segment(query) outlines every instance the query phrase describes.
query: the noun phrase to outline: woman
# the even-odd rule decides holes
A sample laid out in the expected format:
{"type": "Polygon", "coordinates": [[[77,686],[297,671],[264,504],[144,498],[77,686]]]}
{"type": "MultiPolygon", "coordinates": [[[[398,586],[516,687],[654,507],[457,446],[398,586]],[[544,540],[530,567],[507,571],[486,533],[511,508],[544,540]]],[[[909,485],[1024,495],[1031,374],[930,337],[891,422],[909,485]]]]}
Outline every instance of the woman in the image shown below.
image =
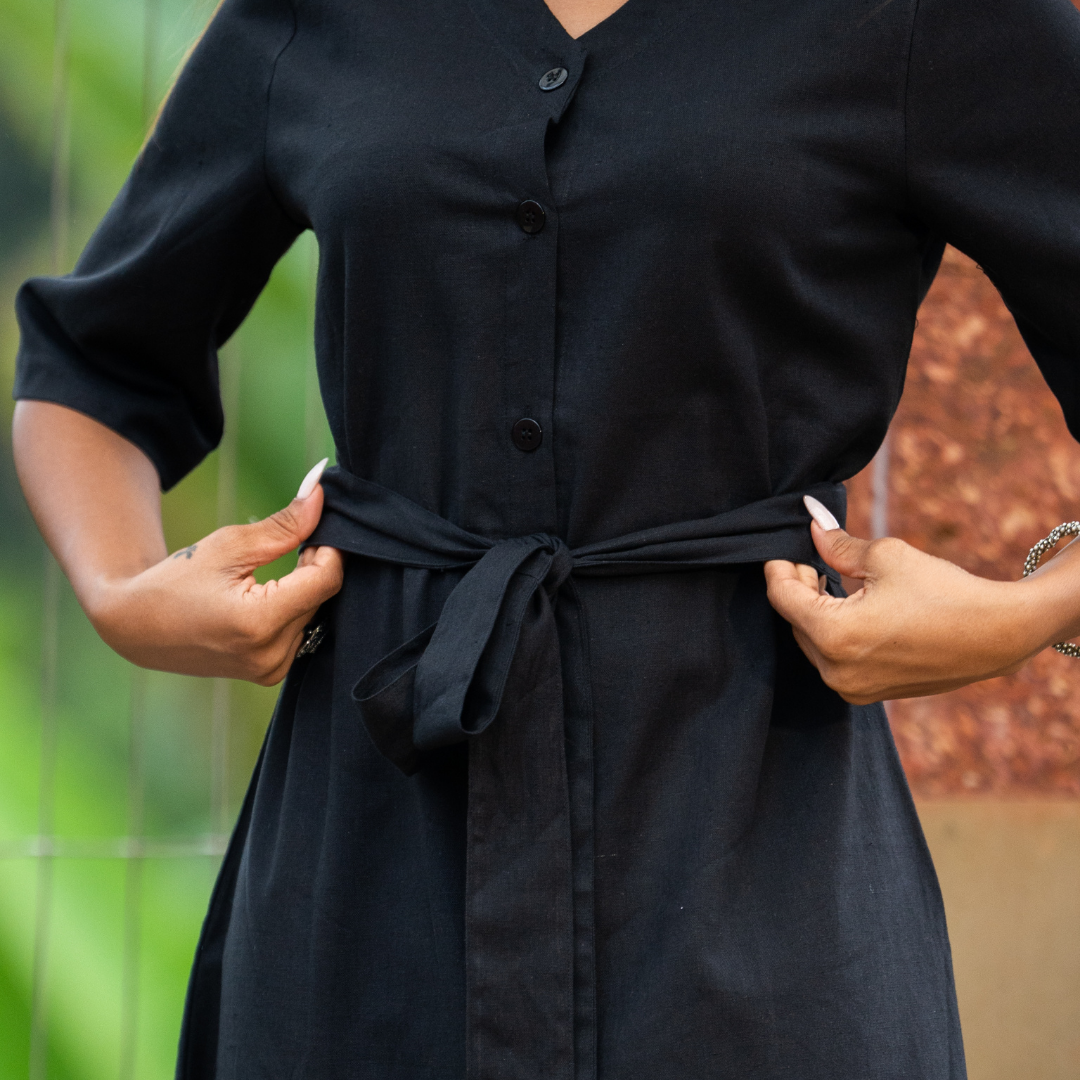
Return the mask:
{"type": "Polygon", "coordinates": [[[1063,0],[782,0],[768,5],[687,0],[362,0],[226,0],[186,68],[130,178],[71,276],[24,286],[15,437],[19,472],[36,517],[102,638],[136,664],[192,674],[286,682],[208,914],[192,977],[177,1075],[183,1078],[332,1078],[955,1080],[965,1074],[939,890],[879,699],[936,692],[1015,669],[1044,647],[1080,631],[1080,569],[1073,546],[1024,583],[986,582],[890,539],[869,544],[844,533],[842,484],[874,455],[899,398],[917,309],[948,239],[979,260],[1000,287],[1071,423],[1080,422],[1080,16],[1063,0]],[[261,523],[224,529],[169,557],[163,543],[157,498],[215,446],[222,428],[215,351],[240,323],[279,257],[305,227],[320,241],[317,362],[340,466],[308,476],[293,504],[261,523]],[[251,570],[306,542],[297,570],[261,588],[251,570]],[[843,600],[836,571],[866,583],[843,600]]]}

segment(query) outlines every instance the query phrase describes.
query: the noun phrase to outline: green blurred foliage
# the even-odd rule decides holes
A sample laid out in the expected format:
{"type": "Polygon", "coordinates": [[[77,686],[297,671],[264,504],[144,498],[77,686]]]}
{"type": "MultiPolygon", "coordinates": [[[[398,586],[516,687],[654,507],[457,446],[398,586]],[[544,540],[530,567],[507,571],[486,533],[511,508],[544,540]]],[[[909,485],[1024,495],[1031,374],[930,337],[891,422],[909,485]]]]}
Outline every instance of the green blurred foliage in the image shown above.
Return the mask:
{"type": "MultiPolygon", "coordinates": [[[[145,835],[153,839],[194,840],[211,834],[211,683],[158,673],[140,674],[101,644],[64,583],[60,600],[55,831],[62,838],[109,839],[128,834],[131,709],[135,680],[143,678],[145,835]]],[[[146,122],[213,8],[214,0],[68,0],[70,43],[68,64],[70,225],[63,269],[67,270],[119,188],[145,137],[146,122]]],[[[316,254],[311,235],[304,235],[280,264],[254,311],[224,352],[225,365],[239,365],[239,394],[227,414],[227,435],[236,445],[235,522],[262,517],[287,502],[310,463],[333,449],[315,396],[310,321],[316,254]]],[[[110,1080],[120,1075],[126,860],[82,858],[55,861],[48,973],[49,1077],[55,1080],[110,1080]]],[[[49,0],[0,0],[0,376],[10,390],[18,341],[12,303],[21,280],[50,270],[49,187],[54,138],[54,3],[49,0]]],[[[9,437],[11,404],[5,392],[0,412],[0,851],[37,833],[41,728],[43,547],[15,481],[9,437]]],[[[141,1080],[170,1078],[188,970],[218,861],[211,856],[145,859],[141,893],[136,1076],[141,1080]]],[[[0,857],[0,1080],[20,1080],[28,1075],[29,1023],[37,864],[29,857],[0,857]]],[[[229,689],[228,790],[230,820],[239,805],[276,693],[243,683],[229,689]]],[[[166,533],[171,549],[190,543],[219,525],[219,454],[214,454],[163,499],[166,533]]],[[[287,559],[262,576],[287,571],[287,559]]]]}

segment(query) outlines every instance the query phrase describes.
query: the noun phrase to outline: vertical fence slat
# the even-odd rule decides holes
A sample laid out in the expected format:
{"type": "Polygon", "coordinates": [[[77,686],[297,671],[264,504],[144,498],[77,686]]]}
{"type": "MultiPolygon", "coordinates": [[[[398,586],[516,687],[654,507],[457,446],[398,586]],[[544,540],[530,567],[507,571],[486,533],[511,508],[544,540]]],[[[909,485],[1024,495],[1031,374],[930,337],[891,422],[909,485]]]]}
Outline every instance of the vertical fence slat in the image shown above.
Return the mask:
{"type": "Polygon", "coordinates": [[[213,679],[211,725],[211,830],[215,840],[220,841],[228,834],[230,822],[229,793],[229,735],[231,723],[231,685],[228,679],[213,679]]]}
{"type": "Polygon", "coordinates": [[[31,989],[29,1080],[45,1080],[47,1073],[48,1041],[48,1013],[47,980],[52,917],[54,804],[57,744],[56,690],[58,638],[59,570],[50,553],[45,551],[42,615],[42,669],[40,714],[41,732],[35,913],[31,989]]]}
{"type": "Polygon", "coordinates": [[[134,1080],[136,1072],[140,986],[142,892],[144,843],[145,742],[147,687],[147,673],[139,669],[132,671],[129,719],[128,810],[128,836],[124,880],[124,923],[121,1004],[120,1080],[134,1080]]]}
{"type": "Polygon", "coordinates": [[[69,0],[55,0],[54,13],[53,83],[50,194],[50,230],[52,273],[59,274],[67,270],[70,216],[70,138],[69,67],[70,11],[69,0]]]}
{"type": "MultiPolygon", "coordinates": [[[[137,1064],[141,950],[144,835],[146,705],[148,685],[146,671],[133,668],[130,680],[128,787],[128,835],[124,879],[123,938],[119,1080],[135,1080],[137,1064]]],[[[143,43],[141,94],[141,112],[144,129],[148,129],[156,110],[156,75],[160,22],[160,0],[143,0],[143,43]]]]}
{"type": "MultiPolygon", "coordinates": [[[[36,894],[31,987],[29,1080],[45,1080],[48,1070],[48,1004],[47,983],[52,914],[54,805],[57,746],[57,721],[58,627],[60,571],[51,554],[45,551],[42,610],[41,749],[40,754],[36,894]]],[[[69,0],[55,0],[54,19],[50,198],[50,241],[52,272],[57,275],[66,268],[69,231],[70,198],[69,193],[69,0]]]]}

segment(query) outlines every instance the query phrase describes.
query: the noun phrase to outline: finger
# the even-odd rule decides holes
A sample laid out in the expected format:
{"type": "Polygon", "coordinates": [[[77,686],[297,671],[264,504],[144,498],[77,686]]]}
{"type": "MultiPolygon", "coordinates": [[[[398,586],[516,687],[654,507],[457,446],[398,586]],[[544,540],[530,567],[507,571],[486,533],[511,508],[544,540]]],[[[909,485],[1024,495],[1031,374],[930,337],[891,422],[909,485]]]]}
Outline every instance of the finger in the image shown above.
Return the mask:
{"type": "Polygon", "coordinates": [[[248,591],[251,601],[265,605],[269,622],[284,627],[295,620],[306,619],[322,604],[340,590],[344,576],[344,558],[341,552],[331,547],[321,546],[310,550],[314,552],[309,561],[280,578],[262,585],[252,585],[248,591]]]}
{"type": "Polygon", "coordinates": [[[812,538],[816,547],[824,562],[833,569],[848,577],[861,580],[867,577],[866,556],[872,542],[851,535],[842,529],[826,531],[815,522],[811,526],[812,538]]]}
{"type": "Polygon", "coordinates": [[[850,535],[840,527],[836,519],[824,505],[811,496],[804,496],[804,504],[812,517],[811,532],[815,546],[827,565],[849,577],[860,579],[866,578],[865,558],[871,542],[850,535]]]}
{"type": "Polygon", "coordinates": [[[324,458],[304,479],[296,497],[285,507],[261,521],[229,530],[231,544],[237,552],[237,561],[243,565],[262,566],[294,550],[311,535],[320,519],[325,495],[319,481],[326,462],[324,458]]]}
{"type": "MultiPolygon", "coordinates": [[[[306,630],[328,596],[322,596],[314,606],[304,611],[281,628],[274,642],[269,648],[273,658],[268,669],[255,679],[260,685],[271,686],[281,681],[289,671],[304,640],[306,630]]],[[[337,563],[343,575],[344,557],[340,551],[327,547],[306,548],[304,554],[312,557],[309,563],[318,560],[318,565],[332,567],[337,563]]]]}
{"type": "Polygon", "coordinates": [[[812,567],[783,560],[771,560],[765,564],[768,599],[776,611],[795,626],[805,625],[814,615],[822,602],[816,570],[812,567]]]}
{"type": "MultiPolygon", "coordinates": [[[[324,549],[324,545],[306,546],[301,553],[298,560],[298,566],[305,566],[310,564],[313,560],[324,557],[320,554],[324,549]]],[[[326,550],[335,552],[344,561],[344,553],[331,547],[326,547],[326,550]]]]}
{"type": "Polygon", "coordinates": [[[801,581],[817,590],[818,578],[817,571],[812,567],[805,564],[795,563],[785,560],[770,560],[765,563],[765,573],[767,585],[771,580],[779,580],[793,575],[801,581]]]}

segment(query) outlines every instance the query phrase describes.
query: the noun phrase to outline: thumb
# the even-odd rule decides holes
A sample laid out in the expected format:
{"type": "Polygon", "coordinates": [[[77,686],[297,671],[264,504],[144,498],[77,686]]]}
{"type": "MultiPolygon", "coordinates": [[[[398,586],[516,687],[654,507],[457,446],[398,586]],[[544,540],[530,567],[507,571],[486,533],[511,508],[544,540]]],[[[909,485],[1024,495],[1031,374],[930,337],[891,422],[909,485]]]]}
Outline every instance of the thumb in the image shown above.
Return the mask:
{"type": "Polygon", "coordinates": [[[776,611],[794,626],[801,626],[809,620],[820,606],[821,598],[817,571],[811,566],[783,560],[769,560],[764,565],[768,600],[776,611]]]}
{"type": "Polygon", "coordinates": [[[323,490],[319,482],[328,459],[323,459],[304,478],[296,496],[288,505],[263,520],[239,528],[245,553],[256,565],[264,565],[294,550],[311,535],[320,519],[323,507],[323,490]]]}
{"type": "Polygon", "coordinates": [[[811,531],[814,544],[825,563],[833,569],[850,578],[861,579],[866,578],[865,558],[871,542],[850,535],[842,528],[829,510],[819,501],[811,496],[804,496],[804,502],[813,519],[811,531]]]}

